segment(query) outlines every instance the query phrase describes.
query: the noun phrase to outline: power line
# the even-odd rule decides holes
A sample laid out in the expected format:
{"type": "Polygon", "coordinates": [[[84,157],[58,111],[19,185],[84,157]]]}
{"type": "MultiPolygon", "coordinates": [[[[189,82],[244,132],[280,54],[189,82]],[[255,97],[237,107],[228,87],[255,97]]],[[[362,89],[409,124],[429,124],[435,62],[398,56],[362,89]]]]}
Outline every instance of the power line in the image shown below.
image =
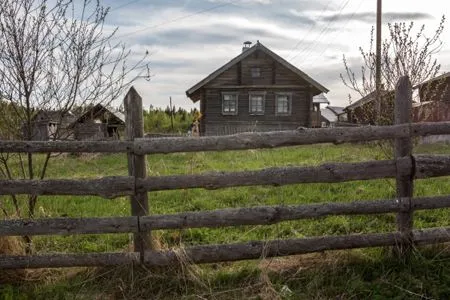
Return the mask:
{"type": "MultiPolygon", "coordinates": [[[[310,26],[308,32],[304,34],[302,39],[298,41],[295,45],[291,50],[287,57],[288,58],[301,44],[306,38],[311,31],[316,27],[317,23],[314,23],[314,24],[310,26]]],[[[319,17],[320,18],[324,15],[325,11],[326,11],[333,0],[330,0],[327,4],[324,9],[323,8],[320,14],[319,17]]]]}
{"type": "MultiPolygon", "coordinates": [[[[355,15],[359,10],[364,0],[360,0],[360,1],[357,8],[356,9],[352,14],[349,19],[348,18],[344,26],[340,31],[337,37],[340,37],[347,27],[350,21],[353,20],[355,15]]],[[[316,58],[313,60],[312,64],[314,64],[317,60],[318,58],[322,56],[327,49],[328,49],[332,42],[331,40],[327,45],[320,53],[321,54],[316,55],[316,58]]]]}
{"type": "Polygon", "coordinates": [[[331,23],[339,17],[350,1],[351,0],[344,0],[345,2],[341,8],[338,14],[331,18],[330,19],[327,24],[321,31],[315,40],[315,42],[311,45],[309,45],[304,48],[300,51],[294,56],[289,59],[289,61],[291,61],[298,57],[300,55],[305,54],[303,53],[308,54],[318,43],[323,34],[329,30],[331,23]]]}
{"type": "Polygon", "coordinates": [[[203,9],[190,14],[189,14],[160,23],[158,24],[147,26],[143,28],[136,30],[132,32],[117,36],[112,39],[118,39],[123,37],[127,37],[147,30],[156,28],[169,24],[182,20],[189,18],[196,15],[205,13],[216,9],[230,5],[234,5],[235,1],[231,1],[231,2],[224,3],[210,7],[210,8],[203,9]]]}

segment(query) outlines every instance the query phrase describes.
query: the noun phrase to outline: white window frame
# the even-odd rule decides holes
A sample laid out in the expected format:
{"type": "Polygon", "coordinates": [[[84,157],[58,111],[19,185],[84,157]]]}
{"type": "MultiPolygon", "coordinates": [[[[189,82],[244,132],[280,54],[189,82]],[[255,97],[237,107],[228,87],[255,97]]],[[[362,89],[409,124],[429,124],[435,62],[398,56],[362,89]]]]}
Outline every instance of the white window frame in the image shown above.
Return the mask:
{"type": "Polygon", "coordinates": [[[275,115],[280,116],[288,116],[292,114],[292,93],[286,92],[282,92],[284,93],[275,93],[275,115]],[[286,112],[280,112],[278,111],[279,103],[279,97],[287,97],[288,99],[288,111],[286,112]]]}
{"type": "Polygon", "coordinates": [[[249,114],[252,115],[264,115],[265,113],[265,104],[266,92],[249,92],[249,114]],[[262,96],[262,111],[252,111],[252,96],[262,96]]]}
{"type": "Polygon", "coordinates": [[[238,115],[239,92],[222,92],[222,97],[221,95],[222,101],[222,115],[238,115]],[[235,111],[233,112],[223,110],[225,109],[225,96],[231,96],[235,97],[235,111]]]}

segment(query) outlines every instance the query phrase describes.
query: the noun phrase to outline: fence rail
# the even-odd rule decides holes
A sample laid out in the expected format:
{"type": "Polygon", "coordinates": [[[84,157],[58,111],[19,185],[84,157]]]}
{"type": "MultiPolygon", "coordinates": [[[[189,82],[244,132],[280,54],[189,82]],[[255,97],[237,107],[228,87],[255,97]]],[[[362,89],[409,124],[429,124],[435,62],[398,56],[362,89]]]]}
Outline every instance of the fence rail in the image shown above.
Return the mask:
{"type": "Polygon", "coordinates": [[[381,126],[321,128],[312,129],[302,128],[297,130],[274,132],[265,132],[243,133],[225,136],[188,137],[146,138],[138,138],[133,141],[6,141],[0,141],[0,153],[31,153],[65,152],[70,153],[134,153],[139,155],[150,154],[162,154],[182,152],[213,151],[258,149],[325,143],[359,142],[389,139],[435,135],[450,134],[450,122],[444,122],[434,123],[427,123],[403,124],[388,126],[381,126]]]}
{"type": "Polygon", "coordinates": [[[146,232],[151,230],[197,228],[212,228],[247,225],[267,225],[279,223],[285,221],[340,215],[376,214],[402,212],[409,210],[423,210],[445,208],[450,207],[450,196],[438,196],[436,197],[423,197],[365,201],[358,201],[346,203],[330,203],[290,206],[281,205],[275,206],[264,206],[245,208],[227,209],[197,212],[186,212],[168,215],[132,216],[127,217],[79,218],[61,218],[27,219],[6,220],[0,221],[0,236],[38,235],[61,235],[115,233],[129,233],[146,232]]]}
{"type": "Polygon", "coordinates": [[[28,256],[16,256],[0,255],[0,269],[87,266],[105,266],[142,263],[153,266],[165,266],[183,261],[194,263],[205,263],[297,254],[328,250],[384,246],[395,246],[406,251],[414,245],[444,242],[450,241],[450,228],[435,228],[420,230],[412,230],[412,212],[416,210],[434,209],[450,207],[450,196],[412,198],[413,180],[450,175],[450,155],[411,155],[411,138],[416,136],[450,134],[450,122],[411,124],[409,120],[411,87],[407,78],[402,78],[397,86],[396,101],[396,125],[349,128],[301,129],[283,132],[247,133],[217,137],[142,139],[141,108],[141,99],[133,88],[125,98],[127,113],[127,141],[82,142],[68,141],[42,142],[0,141],[0,152],[74,152],[128,153],[128,176],[105,177],[93,179],[0,180],[0,195],[30,194],[35,195],[94,195],[110,198],[121,196],[131,196],[132,216],[104,218],[59,218],[6,220],[0,221],[0,236],[134,233],[134,252],[123,253],[52,254],[28,256]],[[186,212],[168,215],[150,215],[146,192],[194,188],[212,189],[256,185],[270,185],[275,186],[304,183],[326,183],[376,179],[395,178],[397,186],[397,199],[289,206],[267,206],[196,212],[186,212]],[[320,143],[334,143],[371,141],[381,139],[395,139],[395,158],[391,160],[382,160],[348,163],[331,163],[310,167],[277,167],[253,171],[208,173],[192,175],[146,176],[145,154],[206,151],[238,150],[260,148],[271,148],[320,143]],[[250,225],[267,225],[285,221],[336,215],[397,213],[398,232],[315,237],[300,239],[257,241],[234,244],[193,246],[187,248],[161,251],[153,250],[149,238],[151,230],[250,225]]]}

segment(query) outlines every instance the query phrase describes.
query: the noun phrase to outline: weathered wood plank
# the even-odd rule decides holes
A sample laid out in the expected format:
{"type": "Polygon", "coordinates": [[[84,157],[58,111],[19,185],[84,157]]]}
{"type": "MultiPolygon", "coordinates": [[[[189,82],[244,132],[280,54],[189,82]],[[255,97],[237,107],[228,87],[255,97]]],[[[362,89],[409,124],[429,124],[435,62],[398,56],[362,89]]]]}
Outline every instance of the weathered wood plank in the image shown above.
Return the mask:
{"type": "MultiPolygon", "coordinates": [[[[316,167],[281,167],[269,168],[257,171],[229,172],[215,172],[197,175],[152,176],[145,179],[137,179],[137,184],[136,188],[149,191],[167,190],[191,188],[202,188],[211,189],[240,186],[261,185],[270,185],[277,186],[301,183],[316,183],[321,182],[325,183],[375,179],[395,177],[396,171],[396,162],[393,160],[381,160],[379,161],[373,161],[354,163],[340,163],[326,164],[316,167]]],[[[404,167],[410,167],[406,163],[404,167]]]]}
{"type": "MultiPolygon", "coordinates": [[[[208,263],[254,259],[258,259],[270,257],[295,255],[330,250],[389,246],[397,246],[405,239],[404,234],[397,232],[392,233],[372,234],[357,234],[341,236],[329,236],[294,239],[262,241],[253,241],[244,243],[196,246],[187,248],[156,251],[152,250],[145,252],[143,262],[149,266],[161,266],[176,265],[180,263],[208,263]]],[[[0,269],[73,267],[78,266],[109,266],[129,264],[136,264],[140,262],[139,253],[134,252],[130,253],[61,254],[30,256],[12,256],[0,255],[0,269]]],[[[434,228],[412,231],[412,241],[417,244],[432,244],[450,241],[450,227],[444,228],[434,228]]]]}
{"type": "MultiPolygon", "coordinates": [[[[144,123],[143,116],[142,99],[135,89],[131,87],[124,100],[126,128],[126,136],[127,140],[132,141],[137,138],[142,138],[144,135],[144,123]]],[[[144,154],[127,153],[128,167],[128,172],[129,176],[133,176],[135,180],[139,178],[145,178],[146,176],[147,162],[144,154]]],[[[135,193],[130,196],[131,208],[131,212],[133,216],[144,216],[149,213],[148,194],[146,191],[139,191],[135,189],[135,193]]],[[[141,252],[151,248],[151,243],[150,232],[144,233],[139,232],[134,234],[134,251],[141,252]]]]}
{"type": "Polygon", "coordinates": [[[207,227],[211,228],[218,227],[249,225],[268,225],[290,220],[322,217],[336,215],[378,214],[382,213],[399,212],[411,208],[415,210],[433,209],[450,207],[450,196],[438,196],[396,200],[357,201],[348,203],[328,203],[307,205],[289,206],[280,205],[276,206],[265,206],[196,212],[186,212],[168,215],[156,215],[137,217],[91,218],[57,218],[26,220],[6,220],[0,221],[0,236],[29,235],[51,235],[117,233],[132,232],[166,229],[196,228],[207,227]]]}
{"type": "Polygon", "coordinates": [[[101,196],[107,198],[112,198],[120,196],[130,195],[134,194],[135,182],[133,177],[123,176],[114,176],[112,177],[106,177],[98,179],[56,179],[34,180],[0,180],[0,195],[19,194],[50,195],[92,195],[101,196]]]}
{"type": "Polygon", "coordinates": [[[411,129],[408,124],[389,126],[346,127],[328,128],[305,129],[288,131],[276,132],[242,133],[229,136],[215,136],[195,138],[180,138],[142,139],[136,140],[135,149],[136,153],[143,154],[208,151],[240,150],[262,148],[271,148],[291,146],[321,143],[338,143],[362,141],[370,141],[384,139],[389,139],[407,137],[410,135],[415,136],[435,134],[450,134],[450,122],[444,122],[440,123],[432,123],[412,124],[411,129]]]}
{"type": "Polygon", "coordinates": [[[450,155],[414,155],[415,167],[415,178],[420,179],[432,177],[449,176],[450,174],[450,155]]]}
{"type": "Polygon", "coordinates": [[[0,269],[14,269],[37,268],[49,268],[93,266],[114,266],[132,264],[138,264],[140,255],[135,252],[129,252],[127,253],[96,253],[74,254],[52,254],[28,256],[14,256],[0,255],[0,269]]]}
{"type": "Polygon", "coordinates": [[[62,218],[28,219],[20,219],[4,220],[0,221],[0,236],[50,235],[93,234],[118,233],[129,233],[138,232],[139,230],[137,217],[107,217],[103,218],[62,218]]]}
{"type": "Polygon", "coordinates": [[[51,152],[60,153],[83,153],[81,152],[90,153],[124,153],[133,151],[133,143],[128,141],[4,141],[0,141],[0,152],[7,153],[17,153],[21,152],[34,153],[46,153],[51,152]]]}
{"type": "Polygon", "coordinates": [[[319,143],[338,143],[399,138],[411,136],[450,134],[450,122],[440,122],[438,123],[422,123],[387,126],[347,127],[307,129],[277,132],[245,133],[228,136],[191,138],[183,138],[137,139],[133,142],[129,141],[0,141],[0,152],[6,153],[27,152],[39,153],[54,152],[90,152],[121,153],[134,152],[138,154],[208,151],[240,150],[262,148],[271,148],[319,143]]]}
{"type": "MultiPolygon", "coordinates": [[[[396,87],[395,104],[394,115],[395,117],[394,124],[411,124],[412,96],[412,87],[408,76],[404,76],[399,79],[396,87]]],[[[398,231],[402,232],[406,238],[404,243],[402,243],[398,249],[401,254],[405,254],[411,251],[412,239],[411,233],[413,228],[413,211],[411,207],[409,207],[397,214],[397,225],[398,231]]],[[[411,168],[406,172],[398,170],[396,178],[396,194],[398,199],[406,197],[407,198],[412,197],[413,194],[414,172],[413,164],[411,164],[411,168]]],[[[408,137],[396,138],[394,146],[394,156],[396,159],[403,158],[408,158],[412,160],[412,139],[409,135],[408,137]]]]}
{"type": "MultiPolygon", "coordinates": [[[[399,232],[394,233],[372,234],[358,234],[342,236],[328,236],[299,239],[295,239],[264,241],[254,241],[245,243],[222,245],[216,245],[198,246],[181,249],[165,251],[149,251],[145,253],[144,263],[151,266],[161,266],[172,265],[186,262],[199,264],[202,263],[211,263],[225,261],[233,261],[265,258],[269,257],[294,255],[331,250],[389,246],[397,246],[404,238],[403,234],[399,232]]],[[[431,229],[412,231],[413,241],[417,241],[418,244],[430,244],[450,241],[450,228],[433,228],[431,229]]]]}

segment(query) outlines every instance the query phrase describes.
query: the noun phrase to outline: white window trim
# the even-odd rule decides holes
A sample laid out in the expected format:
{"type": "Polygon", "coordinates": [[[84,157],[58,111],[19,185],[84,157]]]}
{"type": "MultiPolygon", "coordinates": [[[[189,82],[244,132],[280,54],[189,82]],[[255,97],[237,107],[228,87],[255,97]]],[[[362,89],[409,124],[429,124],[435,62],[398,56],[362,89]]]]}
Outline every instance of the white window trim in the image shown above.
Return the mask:
{"type": "Polygon", "coordinates": [[[265,113],[265,102],[266,94],[265,90],[264,92],[257,91],[259,92],[249,92],[249,114],[252,115],[264,115],[265,113]],[[253,95],[262,96],[263,96],[262,105],[262,112],[252,112],[251,109],[251,98],[253,95]]]}
{"type": "Polygon", "coordinates": [[[221,109],[222,115],[238,115],[239,94],[238,92],[237,92],[222,92],[221,95],[221,109]],[[224,112],[224,96],[227,95],[234,95],[236,98],[236,108],[235,112],[224,112]]]}
{"type": "Polygon", "coordinates": [[[275,93],[275,115],[278,116],[290,116],[292,113],[292,92],[278,92],[280,93],[275,93]],[[288,112],[286,113],[279,113],[278,110],[278,96],[288,96],[288,112]]]}

